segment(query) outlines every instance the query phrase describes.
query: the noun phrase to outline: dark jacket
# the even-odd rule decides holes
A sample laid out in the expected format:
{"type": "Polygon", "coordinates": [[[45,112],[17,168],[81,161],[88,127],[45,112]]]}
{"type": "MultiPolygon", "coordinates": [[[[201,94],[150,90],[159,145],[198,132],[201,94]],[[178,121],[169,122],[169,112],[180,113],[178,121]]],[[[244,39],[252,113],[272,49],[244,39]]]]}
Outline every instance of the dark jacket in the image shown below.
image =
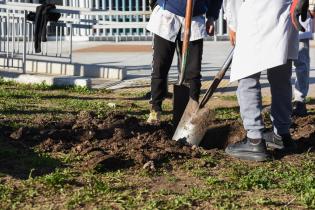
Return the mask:
{"type": "Polygon", "coordinates": [[[61,15],[58,13],[52,13],[51,10],[56,9],[55,5],[53,4],[42,4],[36,8],[36,14],[32,13],[28,14],[27,18],[30,22],[31,21],[35,22],[34,38],[35,52],[40,54],[41,50],[41,41],[46,42],[47,40],[47,25],[48,21],[58,21],[61,15]]]}
{"type": "MultiPolygon", "coordinates": [[[[194,0],[194,5],[193,16],[197,16],[206,14],[206,17],[209,18],[211,17],[215,19],[215,20],[218,19],[219,14],[221,6],[222,6],[222,0],[194,0]]],[[[185,16],[186,6],[186,0],[157,0],[157,4],[164,9],[169,11],[175,14],[183,17],[185,16]]]]}

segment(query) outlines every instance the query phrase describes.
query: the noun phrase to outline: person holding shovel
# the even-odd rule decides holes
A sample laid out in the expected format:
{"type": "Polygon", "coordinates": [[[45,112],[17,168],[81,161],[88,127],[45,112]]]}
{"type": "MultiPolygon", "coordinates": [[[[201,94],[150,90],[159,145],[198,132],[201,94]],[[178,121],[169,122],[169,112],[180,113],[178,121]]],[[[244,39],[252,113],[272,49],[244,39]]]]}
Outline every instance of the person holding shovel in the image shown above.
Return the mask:
{"type": "MultiPolygon", "coordinates": [[[[152,106],[150,114],[147,120],[148,123],[154,123],[159,122],[162,110],[162,103],[167,93],[167,77],[172,63],[177,41],[178,41],[181,48],[184,35],[184,23],[186,7],[186,0],[151,0],[150,5],[155,6],[146,29],[154,34],[153,49],[153,54],[151,86],[151,102],[152,106]]],[[[187,60],[186,82],[189,83],[190,89],[190,97],[198,102],[199,94],[200,96],[201,78],[201,64],[203,49],[203,40],[207,35],[212,35],[214,28],[214,22],[218,17],[222,2],[222,0],[194,0],[193,15],[191,26],[191,32],[189,48],[189,54],[187,60]]]]}
{"type": "Polygon", "coordinates": [[[308,11],[309,0],[280,0],[276,1],[264,0],[245,0],[242,4],[238,16],[237,33],[235,39],[235,48],[230,77],[230,81],[239,81],[237,95],[244,127],[247,132],[246,138],[240,142],[229,145],[225,150],[227,154],[241,159],[257,161],[266,161],[269,157],[267,150],[266,144],[270,147],[283,149],[294,150],[295,146],[290,134],[289,130],[291,123],[292,106],[291,102],[292,96],[291,76],[292,72],[292,60],[297,58],[298,54],[298,30],[304,30],[299,21],[300,15],[305,22],[308,11]],[[272,98],[271,109],[271,115],[273,126],[274,136],[266,142],[263,136],[264,126],[261,112],[262,108],[261,86],[259,81],[261,72],[267,69],[267,75],[270,86],[272,98]]]}

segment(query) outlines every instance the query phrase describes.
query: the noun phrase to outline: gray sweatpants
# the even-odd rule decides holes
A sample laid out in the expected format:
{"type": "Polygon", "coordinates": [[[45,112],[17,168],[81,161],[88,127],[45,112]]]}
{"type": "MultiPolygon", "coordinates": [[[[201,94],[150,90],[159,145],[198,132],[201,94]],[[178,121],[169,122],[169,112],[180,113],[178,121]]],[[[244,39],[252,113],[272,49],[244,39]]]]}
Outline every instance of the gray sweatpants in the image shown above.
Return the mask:
{"type": "MultiPolygon", "coordinates": [[[[289,133],[289,129],[291,125],[292,103],[291,105],[292,93],[291,79],[292,69],[292,62],[289,60],[287,64],[272,68],[267,70],[267,75],[270,86],[272,98],[271,111],[271,118],[273,122],[273,128],[275,133],[279,135],[289,133]]],[[[247,137],[254,139],[258,139],[262,138],[262,133],[264,129],[264,125],[261,112],[262,110],[262,100],[260,80],[260,73],[258,73],[243,79],[239,80],[237,92],[238,102],[240,107],[240,111],[244,127],[247,132],[247,137]]]]}

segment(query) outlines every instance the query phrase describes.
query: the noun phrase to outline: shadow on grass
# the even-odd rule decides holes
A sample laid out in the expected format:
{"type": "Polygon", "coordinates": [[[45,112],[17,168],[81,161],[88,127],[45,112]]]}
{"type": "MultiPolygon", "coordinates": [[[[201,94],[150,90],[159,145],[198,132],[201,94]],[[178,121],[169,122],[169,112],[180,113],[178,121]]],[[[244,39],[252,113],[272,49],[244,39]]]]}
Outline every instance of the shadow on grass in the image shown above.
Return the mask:
{"type": "Polygon", "coordinates": [[[62,166],[61,162],[45,155],[36,153],[33,149],[19,142],[14,141],[6,138],[2,135],[0,135],[0,174],[7,175],[20,179],[27,179],[31,176],[32,177],[40,176],[51,173],[58,167],[62,166]]]}
{"type": "MultiPolygon", "coordinates": [[[[229,144],[239,141],[245,137],[245,132],[243,128],[241,123],[237,123],[230,121],[233,123],[224,123],[220,125],[215,126],[207,131],[202,141],[200,146],[206,149],[214,149],[212,148],[224,149],[229,144]]],[[[315,152],[315,130],[313,129],[310,130],[310,125],[314,124],[315,118],[315,112],[309,112],[309,114],[307,117],[300,119],[295,119],[292,128],[299,128],[294,132],[298,132],[294,134],[296,134],[303,137],[295,140],[297,145],[297,149],[293,150],[277,150],[271,151],[275,159],[281,159],[286,156],[294,154],[301,154],[311,152],[315,152]],[[304,125],[296,124],[302,121],[306,124],[304,125]]],[[[271,127],[264,132],[272,132],[271,127]]]]}
{"type": "Polygon", "coordinates": [[[76,112],[63,111],[59,110],[49,110],[45,109],[33,110],[24,110],[11,108],[9,109],[5,109],[1,111],[1,114],[6,115],[6,114],[23,115],[29,115],[46,114],[51,114],[55,115],[62,114],[76,114],[76,112]]]}
{"type": "Polygon", "coordinates": [[[313,154],[315,151],[315,130],[313,127],[315,120],[315,112],[308,112],[308,115],[304,117],[300,118],[295,117],[294,119],[294,123],[292,124],[292,128],[298,130],[298,136],[302,136],[300,138],[295,140],[296,146],[297,147],[294,151],[290,150],[276,151],[275,157],[276,159],[280,159],[284,157],[285,156],[293,154],[299,154],[312,152],[313,154]]]}
{"type": "Polygon", "coordinates": [[[287,156],[293,155],[296,154],[311,153],[315,153],[315,133],[311,135],[310,138],[303,138],[299,140],[298,141],[296,144],[297,145],[297,149],[293,150],[290,149],[286,150],[274,150],[272,153],[273,157],[277,160],[279,160],[287,156]]]}
{"type": "Polygon", "coordinates": [[[82,100],[118,100],[134,100],[138,101],[145,100],[149,100],[151,95],[150,96],[150,91],[143,96],[135,97],[102,97],[98,96],[92,97],[86,96],[78,96],[62,95],[58,95],[42,96],[41,99],[51,100],[56,99],[65,99],[82,100]]]}

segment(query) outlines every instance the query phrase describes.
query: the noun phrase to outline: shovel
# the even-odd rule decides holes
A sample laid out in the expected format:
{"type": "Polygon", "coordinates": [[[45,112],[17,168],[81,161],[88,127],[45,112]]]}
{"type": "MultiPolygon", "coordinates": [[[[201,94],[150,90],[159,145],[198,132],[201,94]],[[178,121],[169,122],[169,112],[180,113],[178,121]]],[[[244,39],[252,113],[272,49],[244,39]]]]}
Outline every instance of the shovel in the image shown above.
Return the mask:
{"type": "MultiPolygon", "coordinates": [[[[182,54],[179,58],[179,62],[181,62],[180,70],[179,75],[179,79],[178,84],[175,84],[173,88],[174,93],[173,96],[173,124],[176,128],[185,110],[185,108],[189,100],[189,87],[188,87],[182,83],[184,83],[185,75],[187,64],[187,60],[189,53],[190,32],[191,32],[192,13],[193,9],[193,0],[187,0],[186,11],[185,16],[185,20],[184,37],[182,49],[182,54]]],[[[180,51],[179,46],[177,44],[177,51],[181,52],[180,51]]]]}
{"type": "Polygon", "coordinates": [[[230,66],[232,62],[233,53],[234,51],[234,47],[230,52],[226,60],[221,69],[217,74],[214,79],[211,85],[207,91],[199,104],[195,100],[190,99],[188,103],[184,113],[174,134],[172,139],[178,141],[183,141],[188,143],[192,145],[199,145],[205,134],[208,128],[208,123],[214,116],[213,112],[209,108],[205,106],[215,91],[225,75],[226,72],[230,66]]]}

